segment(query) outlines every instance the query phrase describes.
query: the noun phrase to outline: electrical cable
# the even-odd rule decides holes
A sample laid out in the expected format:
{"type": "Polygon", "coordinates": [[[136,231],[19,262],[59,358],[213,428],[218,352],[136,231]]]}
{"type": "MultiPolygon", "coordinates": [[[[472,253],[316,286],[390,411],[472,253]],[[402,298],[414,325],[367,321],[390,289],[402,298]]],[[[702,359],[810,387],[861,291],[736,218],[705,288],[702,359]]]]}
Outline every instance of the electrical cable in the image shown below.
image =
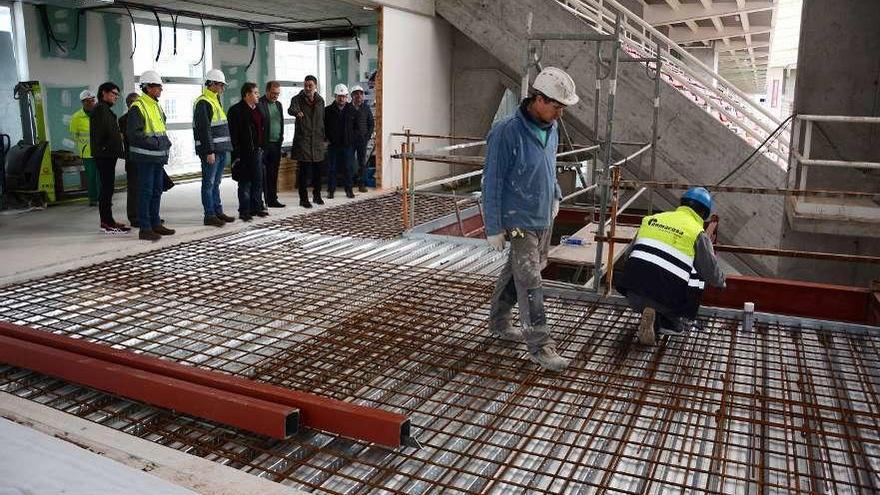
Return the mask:
{"type": "Polygon", "coordinates": [[[202,63],[204,59],[206,51],[206,28],[204,23],[204,19],[200,15],[199,19],[201,23],[202,44],[202,48],[201,55],[199,59],[196,63],[192,64],[192,66],[197,66],[202,63]]]}
{"type": "Polygon", "coordinates": [[[252,40],[252,49],[250,59],[245,69],[246,71],[250,68],[254,61],[257,48],[256,35],[255,31],[252,25],[249,22],[247,25],[250,31],[252,40]]]}
{"type": "Polygon", "coordinates": [[[132,59],[137,47],[137,32],[133,15],[127,4],[124,6],[130,18],[132,30],[133,42],[133,48],[129,58],[132,59]]]}
{"type": "Polygon", "coordinates": [[[796,115],[794,113],[786,118],[783,122],[778,125],[776,129],[769,134],[760,145],[756,147],[748,157],[740,163],[720,180],[714,185],[719,186],[742,169],[746,168],[746,166],[759,151],[796,115]]]}
{"type": "Polygon", "coordinates": [[[157,23],[159,36],[158,37],[158,48],[155,60],[157,62],[159,61],[162,49],[162,27],[161,22],[159,18],[158,12],[154,9],[151,10],[154,15],[157,23]]]}
{"type": "Polygon", "coordinates": [[[177,55],[177,21],[179,17],[179,13],[178,15],[171,15],[172,22],[173,40],[173,55],[177,55]]]}
{"type": "Polygon", "coordinates": [[[78,9],[76,14],[74,43],[70,50],[72,51],[76,49],[78,45],[80,36],[80,23],[81,25],[80,17],[87,12],[78,9]]]}
{"type": "Polygon", "coordinates": [[[40,17],[40,20],[46,34],[47,44],[50,49],[53,42],[61,52],[66,53],[66,48],[62,45],[66,42],[57,38],[52,29],[48,14],[47,7],[44,3],[36,6],[40,17]]]}

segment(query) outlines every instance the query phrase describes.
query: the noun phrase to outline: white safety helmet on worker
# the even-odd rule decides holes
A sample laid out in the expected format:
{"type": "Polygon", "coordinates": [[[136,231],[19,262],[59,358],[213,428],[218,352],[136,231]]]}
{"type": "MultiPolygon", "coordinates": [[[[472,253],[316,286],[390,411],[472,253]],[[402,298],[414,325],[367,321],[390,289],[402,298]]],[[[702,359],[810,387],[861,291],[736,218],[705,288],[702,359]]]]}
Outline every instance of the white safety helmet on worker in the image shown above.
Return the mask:
{"type": "Polygon", "coordinates": [[[91,99],[95,99],[96,97],[94,93],[87,89],[84,89],[79,95],[80,102],[81,101],[83,101],[91,99]]]}
{"type": "Polygon", "coordinates": [[[143,73],[140,77],[140,85],[155,84],[162,85],[163,83],[162,79],[157,71],[149,70],[143,73]]]}
{"type": "Polygon", "coordinates": [[[546,67],[537,75],[531,87],[536,91],[547,97],[557,101],[562,105],[569,106],[576,104],[580,99],[575,91],[575,84],[572,78],[564,71],[555,67],[546,67]]]}
{"type": "Polygon", "coordinates": [[[215,83],[221,83],[226,85],[227,83],[224,73],[220,70],[216,69],[210,69],[206,74],[206,83],[214,82],[215,83]]]}
{"type": "Polygon", "coordinates": [[[340,83],[335,86],[334,91],[334,95],[339,96],[347,96],[349,93],[348,87],[344,84],[340,83]]]}
{"type": "Polygon", "coordinates": [[[364,90],[360,85],[356,85],[352,87],[350,91],[352,94],[358,91],[364,92],[364,90]]]}

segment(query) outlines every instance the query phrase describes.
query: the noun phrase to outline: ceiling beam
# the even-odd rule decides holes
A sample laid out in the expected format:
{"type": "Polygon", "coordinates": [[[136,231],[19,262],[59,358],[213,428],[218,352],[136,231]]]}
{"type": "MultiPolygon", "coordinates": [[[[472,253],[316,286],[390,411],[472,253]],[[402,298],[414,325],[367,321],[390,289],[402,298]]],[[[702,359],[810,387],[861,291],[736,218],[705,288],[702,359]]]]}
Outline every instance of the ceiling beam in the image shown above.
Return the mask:
{"type": "MultiPolygon", "coordinates": [[[[746,40],[732,40],[727,44],[725,45],[724,50],[728,51],[747,50],[749,46],[747,44],[746,40]]],[[[770,44],[769,41],[752,41],[751,47],[754,49],[763,48],[769,48],[770,44]]]]}
{"type": "Polygon", "coordinates": [[[748,31],[742,28],[734,27],[726,27],[724,33],[718,33],[715,27],[699,27],[696,32],[689,28],[680,28],[674,27],[670,29],[668,37],[679,44],[714,40],[727,38],[744,36],[748,34],[765,34],[771,32],[771,26],[751,26],[748,31]]]}
{"type": "Polygon", "coordinates": [[[735,3],[713,3],[710,9],[700,4],[681,4],[676,0],[666,0],[669,5],[657,4],[650,5],[644,9],[643,20],[654,26],[708,19],[746,13],[765,11],[773,9],[773,2],[764,0],[751,2],[741,9],[735,3]],[[670,2],[675,2],[675,6],[670,2]]]}

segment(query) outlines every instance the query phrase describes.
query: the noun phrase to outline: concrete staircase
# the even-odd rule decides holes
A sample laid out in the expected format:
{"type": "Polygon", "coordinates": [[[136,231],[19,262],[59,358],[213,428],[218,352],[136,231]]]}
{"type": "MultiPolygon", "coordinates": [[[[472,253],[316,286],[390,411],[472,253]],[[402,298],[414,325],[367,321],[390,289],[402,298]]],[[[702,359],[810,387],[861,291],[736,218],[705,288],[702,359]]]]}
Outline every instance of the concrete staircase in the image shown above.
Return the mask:
{"type": "MultiPolygon", "coordinates": [[[[661,89],[661,106],[657,155],[656,179],[701,184],[714,184],[752,153],[753,148],[721,122],[669,84],[663,81],[661,89]]],[[[507,80],[519,81],[527,46],[526,21],[529,12],[533,14],[532,32],[581,32],[594,29],[553,0],[506,0],[502,2],[471,0],[436,0],[436,13],[447,21],[486,52],[486,65],[504,73],[507,80]]],[[[775,248],[779,245],[784,217],[783,197],[716,193],[717,212],[720,216],[719,243],[775,248]]],[[[564,42],[546,42],[541,63],[545,66],[557,66],[569,72],[576,82],[581,101],[566,111],[564,119],[570,128],[587,137],[594,135],[593,122],[596,48],[594,43],[564,42]]],[[[614,129],[614,141],[650,142],[652,113],[653,84],[640,63],[621,64],[616,95],[614,129]]],[[[724,184],[759,187],[785,187],[786,173],[780,166],[758,153],[749,168],[724,184]]],[[[777,264],[774,258],[742,256],[726,258],[739,272],[747,274],[774,275],[777,264]]],[[[644,180],[648,178],[649,159],[643,158],[626,166],[628,174],[644,180]]],[[[676,204],[681,191],[661,191],[658,196],[670,205],[676,204]]],[[[602,116],[606,114],[607,81],[598,104],[602,116]]],[[[464,106],[462,93],[456,92],[456,106],[464,106]]],[[[636,148],[615,149],[621,157],[636,148]]],[[[484,128],[473,131],[488,133],[489,123],[482,118],[484,128]]],[[[622,50],[621,59],[630,57],[622,50]]],[[[605,57],[611,48],[606,46],[605,57]]]]}

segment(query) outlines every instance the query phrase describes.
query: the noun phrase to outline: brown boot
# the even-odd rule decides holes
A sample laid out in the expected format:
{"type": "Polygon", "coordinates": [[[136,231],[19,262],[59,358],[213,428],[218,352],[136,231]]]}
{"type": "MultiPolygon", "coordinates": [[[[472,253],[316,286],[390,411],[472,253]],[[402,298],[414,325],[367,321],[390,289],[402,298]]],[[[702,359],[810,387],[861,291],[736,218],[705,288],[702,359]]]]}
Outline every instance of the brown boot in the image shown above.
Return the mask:
{"type": "Polygon", "coordinates": [[[144,240],[154,241],[158,241],[162,237],[151,229],[139,229],[139,239],[144,240]]]}
{"type": "Polygon", "coordinates": [[[215,216],[227,223],[235,222],[235,218],[231,216],[227,215],[223,213],[220,213],[215,216]]]}
{"type": "Polygon", "coordinates": [[[171,229],[168,228],[163,225],[153,228],[153,232],[162,236],[171,235],[175,234],[175,230],[171,229]]]}

